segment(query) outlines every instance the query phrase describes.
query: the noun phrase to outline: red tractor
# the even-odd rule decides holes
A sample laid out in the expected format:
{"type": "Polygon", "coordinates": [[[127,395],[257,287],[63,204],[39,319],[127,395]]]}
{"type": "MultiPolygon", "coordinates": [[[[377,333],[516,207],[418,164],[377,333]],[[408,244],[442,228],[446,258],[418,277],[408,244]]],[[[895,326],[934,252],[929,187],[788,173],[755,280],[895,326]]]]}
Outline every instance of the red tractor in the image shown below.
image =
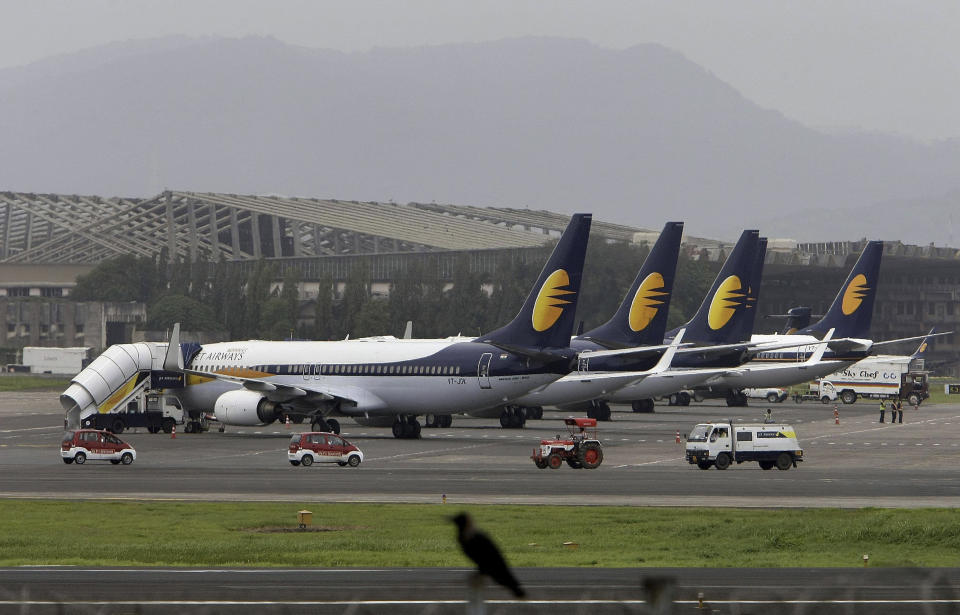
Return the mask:
{"type": "Polygon", "coordinates": [[[577,418],[571,417],[564,420],[568,428],[570,435],[569,439],[560,439],[559,434],[556,440],[541,440],[539,448],[535,449],[531,457],[538,468],[543,468],[559,469],[565,461],[572,468],[595,469],[602,463],[603,457],[602,445],[597,437],[597,418],[577,418]]]}

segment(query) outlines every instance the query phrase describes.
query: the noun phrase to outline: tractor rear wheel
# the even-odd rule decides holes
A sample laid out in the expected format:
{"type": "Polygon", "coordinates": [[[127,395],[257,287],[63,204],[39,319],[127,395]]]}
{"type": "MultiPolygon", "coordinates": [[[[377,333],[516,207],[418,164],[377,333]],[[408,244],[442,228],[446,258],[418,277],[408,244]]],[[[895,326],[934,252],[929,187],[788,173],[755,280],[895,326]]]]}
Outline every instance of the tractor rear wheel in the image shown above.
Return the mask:
{"type": "Polygon", "coordinates": [[[603,451],[599,444],[591,442],[583,445],[578,453],[578,459],[583,468],[588,469],[594,469],[602,463],[603,457],[603,451]]]}
{"type": "Polygon", "coordinates": [[[582,469],[582,464],[577,458],[569,457],[565,460],[568,466],[574,469],[582,469]]]}
{"type": "Polygon", "coordinates": [[[563,464],[563,458],[557,453],[551,453],[546,459],[547,464],[550,469],[559,469],[563,464]]]}

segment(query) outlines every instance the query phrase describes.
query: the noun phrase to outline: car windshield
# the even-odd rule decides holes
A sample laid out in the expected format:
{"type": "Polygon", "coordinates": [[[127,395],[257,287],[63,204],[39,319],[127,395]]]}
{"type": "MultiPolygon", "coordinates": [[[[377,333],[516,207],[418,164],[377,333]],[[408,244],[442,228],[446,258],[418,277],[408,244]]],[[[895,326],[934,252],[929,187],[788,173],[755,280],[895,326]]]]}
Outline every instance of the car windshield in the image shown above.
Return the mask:
{"type": "Polygon", "coordinates": [[[709,425],[698,425],[693,428],[692,432],[688,435],[687,441],[692,442],[705,442],[707,439],[707,437],[710,427],[709,425]]]}

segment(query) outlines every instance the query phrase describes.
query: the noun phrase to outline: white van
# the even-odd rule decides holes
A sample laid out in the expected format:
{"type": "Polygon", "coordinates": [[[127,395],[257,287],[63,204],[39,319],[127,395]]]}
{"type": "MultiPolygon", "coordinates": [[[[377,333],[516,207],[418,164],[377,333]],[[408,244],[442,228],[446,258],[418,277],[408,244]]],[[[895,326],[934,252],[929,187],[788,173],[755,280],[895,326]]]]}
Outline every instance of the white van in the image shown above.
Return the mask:
{"type": "Polygon", "coordinates": [[[768,423],[734,423],[728,420],[724,422],[697,424],[687,438],[686,449],[686,460],[704,470],[714,466],[719,470],[725,470],[734,462],[756,461],[764,471],[776,467],[780,470],[787,470],[803,460],[803,452],[798,443],[794,428],[788,424],[768,423]]]}

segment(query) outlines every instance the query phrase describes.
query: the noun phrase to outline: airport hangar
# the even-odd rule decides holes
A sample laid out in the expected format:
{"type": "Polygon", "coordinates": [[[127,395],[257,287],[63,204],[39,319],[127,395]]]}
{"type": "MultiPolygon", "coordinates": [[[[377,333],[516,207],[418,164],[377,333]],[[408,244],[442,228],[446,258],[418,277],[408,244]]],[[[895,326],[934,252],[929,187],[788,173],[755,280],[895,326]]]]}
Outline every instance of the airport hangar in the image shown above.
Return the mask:
{"type": "MultiPolygon", "coordinates": [[[[222,255],[232,266],[247,270],[258,259],[275,261],[279,277],[291,267],[298,271],[302,299],[309,302],[317,295],[317,280],[327,275],[341,286],[358,261],[368,268],[374,294],[387,295],[392,277],[418,260],[439,279],[449,282],[455,263],[465,255],[473,272],[494,273],[498,264],[509,258],[523,262],[542,258],[542,246],[560,234],[569,219],[567,214],[514,208],[492,208],[430,203],[383,203],[262,195],[166,191],[149,198],[139,198],[0,192],[0,311],[6,318],[6,338],[0,348],[88,346],[94,356],[111,344],[129,342],[146,319],[145,305],[136,303],[73,302],[68,297],[77,277],[103,260],[122,255],[179,260],[218,260],[222,255]]],[[[931,328],[960,331],[960,249],[913,245],[887,240],[872,331],[876,340],[912,336],[931,328]]],[[[787,239],[770,239],[760,298],[759,314],[781,314],[795,305],[806,305],[823,314],[866,240],[801,244],[787,239]]],[[[935,368],[938,375],[960,376],[960,333],[937,338],[927,365],[935,368]]],[[[652,243],[658,232],[594,219],[593,236],[609,242],[652,243]]],[[[721,241],[686,236],[682,247],[689,257],[721,261],[732,245],[721,241]]],[[[778,322],[758,319],[757,331],[773,331],[778,322]]]]}

